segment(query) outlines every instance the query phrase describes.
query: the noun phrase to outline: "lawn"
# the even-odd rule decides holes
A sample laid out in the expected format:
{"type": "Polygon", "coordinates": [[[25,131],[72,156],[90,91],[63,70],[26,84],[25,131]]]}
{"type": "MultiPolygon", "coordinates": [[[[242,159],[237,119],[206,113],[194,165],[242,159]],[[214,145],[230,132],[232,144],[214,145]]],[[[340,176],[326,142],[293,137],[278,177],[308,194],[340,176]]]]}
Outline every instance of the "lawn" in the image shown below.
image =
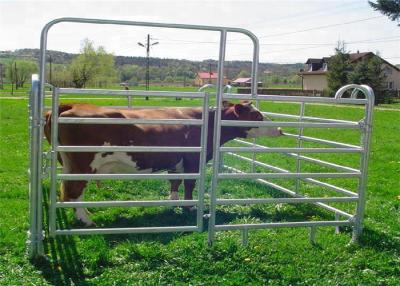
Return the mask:
{"type": "MultiPolygon", "coordinates": [[[[241,245],[241,234],[237,231],[217,233],[217,242],[211,247],[207,247],[207,233],[123,235],[105,235],[47,238],[44,242],[46,258],[30,263],[26,257],[26,232],[28,228],[28,181],[27,177],[28,155],[27,100],[14,100],[0,99],[1,122],[0,141],[0,285],[399,285],[400,281],[400,122],[399,112],[380,110],[375,112],[365,223],[365,228],[359,244],[348,245],[351,234],[347,228],[335,236],[333,228],[317,228],[317,245],[311,245],[308,238],[309,232],[306,228],[291,229],[257,230],[249,233],[249,244],[246,248],[241,245]]],[[[92,209],[93,219],[101,226],[159,226],[192,224],[195,219],[195,214],[176,208],[140,208],[126,209],[92,209]]],[[[232,206],[218,208],[219,222],[230,223],[248,221],[274,220],[281,221],[293,219],[320,217],[326,218],[330,215],[314,207],[288,206],[244,207],[232,206]]],[[[108,182],[100,190],[91,184],[86,196],[93,200],[132,199],[164,199],[168,196],[169,186],[168,182],[151,181],[134,182],[108,182]]],[[[273,192],[248,181],[228,181],[222,183],[218,193],[222,197],[259,197],[266,193],[274,197],[273,192]]],[[[355,120],[361,119],[362,109],[311,105],[306,108],[306,115],[355,120]]],[[[161,102],[152,99],[147,102],[140,100],[133,101],[138,105],[198,105],[198,100],[178,100],[172,99],[161,102]]],[[[321,136],[357,144],[358,138],[354,132],[335,133],[324,131],[321,136]]],[[[269,103],[264,106],[270,111],[292,113],[298,112],[298,105],[269,103]]],[[[70,210],[60,210],[57,215],[58,225],[64,227],[74,225],[70,210]]],[[[290,168],[293,162],[272,156],[268,161],[290,168]]],[[[353,156],[331,158],[351,166],[357,163],[353,156]]],[[[289,144],[286,138],[264,140],[272,145],[289,144]]],[[[107,105],[126,103],[102,99],[95,103],[107,105]]],[[[350,188],[354,186],[354,181],[342,181],[343,185],[350,188]]],[[[322,131],[310,130],[308,136],[322,131]]],[[[46,194],[49,182],[44,183],[46,194]]],[[[306,170],[314,167],[305,165],[306,170]]]]}

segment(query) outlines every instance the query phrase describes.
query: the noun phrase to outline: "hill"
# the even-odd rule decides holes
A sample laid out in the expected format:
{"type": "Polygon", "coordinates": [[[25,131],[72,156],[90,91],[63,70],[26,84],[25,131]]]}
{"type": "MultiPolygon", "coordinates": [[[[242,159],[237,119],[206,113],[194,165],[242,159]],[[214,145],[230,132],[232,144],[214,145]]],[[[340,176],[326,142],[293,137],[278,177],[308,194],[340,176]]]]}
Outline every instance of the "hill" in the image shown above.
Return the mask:
{"type": "MultiPolygon", "coordinates": [[[[150,58],[150,66],[156,68],[162,68],[175,69],[178,75],[183,73],[179,71],[185,70],[188,76],[192,77],[199,71],[207,71],[211,68],[214,72],[217,68],[217,61],[213,60],[193,61],[176,59],[162,58],[150,58]]],[[[266,71],[270,74],[281,76],[291,76],[295,74],[303,67],[302,63],[287,64],[265,63],[259,63],[259,72],[262,73],[266,71]]],[[[39,60],[40,53],[40,49],[19,49],[14,51],[0,51],[0,61],[6,61],[12,59],[26,59],[39,60]]],[[[251,68],[251,61],[227,61],[225,64],[227,78],[234,78],[242,71],[250,72],[251,68]]],[[[115,56],[115,63],[118,70],[125,65],[136,65],[142,67],[146,67],[146,57],[141,57],[115,56]]],[[[69,64],[78,54],[67,53],[59,51],[51,51],[47,51],[54,64],[69,64]]]]}

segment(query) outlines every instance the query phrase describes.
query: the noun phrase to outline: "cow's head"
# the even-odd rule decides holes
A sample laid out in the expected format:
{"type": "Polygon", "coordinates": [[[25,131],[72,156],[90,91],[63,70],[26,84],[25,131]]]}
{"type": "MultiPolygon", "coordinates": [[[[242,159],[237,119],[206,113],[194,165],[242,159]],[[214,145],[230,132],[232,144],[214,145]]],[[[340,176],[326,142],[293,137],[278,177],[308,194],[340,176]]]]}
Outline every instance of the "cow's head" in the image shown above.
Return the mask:
{"type": "MultiPolygon", "coordinates": [[[[249,101],[243,101],[237,104],[232,103],[224,100],[223,105],[225,110],[225,114],[230,114],[229,119],[233,120],[254,121],[271,121],[271,119],[265,116],[249,101]]],[[[244,128],[244,135],[239,137],[254,138],[262,136],[276,137],[282,135],[282,131],[281,128],[271,127],[255,127],[251,128],[249,127],[244,128]]]]}

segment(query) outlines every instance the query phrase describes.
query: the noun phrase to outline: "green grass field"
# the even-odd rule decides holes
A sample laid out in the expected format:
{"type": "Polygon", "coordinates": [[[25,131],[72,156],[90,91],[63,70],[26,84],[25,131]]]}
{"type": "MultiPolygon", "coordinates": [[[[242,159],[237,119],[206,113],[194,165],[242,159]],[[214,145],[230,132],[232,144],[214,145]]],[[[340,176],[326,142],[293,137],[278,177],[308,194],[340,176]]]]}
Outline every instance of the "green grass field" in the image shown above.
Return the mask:
{"type": "MultiPolygon", "coordinates": [[[[352,232],[346,228],[336,236],[333,228],[317,228],[317,245],[311,245],[308,238],[309,232],[306,228],[292,229],[260,230],[249,232],[249,244],[246,248],[241,245],[241,234],[237,231],[217,233],[217,241],[213,247],[207,247],[207,233],[123,235],[105,235],[46,238],[44,242],[46,258],[30,263],[26,256],[26,232],[28,228],[28,135],[27,100],[0,99],[1,122],[0,149],[0,285],[400,285],[400,122],[399,112],[379,110],[375,113],[366,207],[365,228],[359,244],[348,245],[352,232]]],[[[188,225],[195,222],[195,214],[176,208],[91,209],[93,219],[98,225],[107,227],[188,225]]],[[[331,219],[332,215],[313,206],[278,205],[268,206],[231,206],[218,208],[218,223],[331,219]]],[[[86,197],[91,200],[164,199],[168,196],[169,186],[168,182],[151,181],[108,182],[100,189],[91,184],[86,197]]],[[[279,196],[276,192],[248,181],[222,181],[218,196],[227,198],[244,197],[279,196]]],[[[355,120],[359,120],[362,115],[362,109],[311,105],[306,107],[306,115],[355,120]]],[[[352,131],[346,132],[310,130],[305,135],[314,135],[350,143],[358,143],[358,135],[352,131]]],[[[147,102],[139,98],[133,102],[137,105],[198,105],[199,101],[184,99],[178,102],[173,99],[160,102],[153,99],[147,102]]],[[[267,103],[263,109],[270,111],[297,114],[299,106],[294,104],[267,103]]],[[[260,159],[292,170],[294,161],[274,155],[261,155],[260,159]]],[[[58,210],[58,227],[79,226],[73,223],[71,210],[58,210]]],[[[355,156],[323,156],[319,157],[352,166],[358,165],[355,156]]],[[[282,137],[277,139],[263,139],[262,143],[274,146],[290,146],[294,142],[282,137]]],[[[120,105],[126,101],[113,101],[104,99],[93,101],[97,104],[120,105]]],[[[355,186],[354,180],[335,180],[339,185],[350,188],[355,186]]],[[[303,186],[306,193],[323,195],[320,189],[303,186]]],[[[304,170],[317,171],[316,165],[303,165],[304,170]]],[[[245,169],[249,167],[228,159],[229,163],[245,169]]],[[[49,185],[46,180],[44,187],[47,195],[49,185]]],[[[293,181],[288,180],[282,184],[293,185],[293,181]]],[[[47,209],[46,203],[44,209],[46,215],[47,209]]]]}

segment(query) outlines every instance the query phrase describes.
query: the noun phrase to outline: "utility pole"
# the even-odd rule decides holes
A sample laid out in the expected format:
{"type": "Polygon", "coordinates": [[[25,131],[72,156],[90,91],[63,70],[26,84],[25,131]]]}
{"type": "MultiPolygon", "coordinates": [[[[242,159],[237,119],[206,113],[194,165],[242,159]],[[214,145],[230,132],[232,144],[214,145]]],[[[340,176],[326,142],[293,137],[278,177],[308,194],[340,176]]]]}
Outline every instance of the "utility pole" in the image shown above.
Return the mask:
{"type": "Polygon", "coordinates": [[[212,66],[210,62],[209,65],[209,84],[213,83],[212,82],[212,78],[211,73],[212,75],[212,67],[211,69],[212,66]]]}
{"type": "Polygon", "coordinates": [[[3,64],[0,63],[0,89],[3,89],[4,88],[3,85],[4,84],[3,79],[4,74],[3,73],[3,64]]]}
{"type": "MultiPolygon", "coordinates": [[[[151,39],[150,34],[148,34],[146,44],[142,44],[141,42],[138,42],[138,45],[144,47],[146,50],[146,89],[148,92],[149,88],[150,78],[149,70],[150,52],[150,47],[156,45],[160,43],[158,42],[150,43],[151,39]]],[[[146,95],[146,100],[148,100],[148,98],[146,95]]]]}
{"type": "MultiPolygon", "coordinates": [[[[11,95],[15,94],[14,93],[14,80],[15,82],[15,89],[17,89],[17,71],[16,60],[14,63],[14,70],[15,71],[11,72],[11,86],[12,90],[11,91],[11,95]]],[[[11,65],[11,71],[13,70],[12,63],[11,65]]]]}

